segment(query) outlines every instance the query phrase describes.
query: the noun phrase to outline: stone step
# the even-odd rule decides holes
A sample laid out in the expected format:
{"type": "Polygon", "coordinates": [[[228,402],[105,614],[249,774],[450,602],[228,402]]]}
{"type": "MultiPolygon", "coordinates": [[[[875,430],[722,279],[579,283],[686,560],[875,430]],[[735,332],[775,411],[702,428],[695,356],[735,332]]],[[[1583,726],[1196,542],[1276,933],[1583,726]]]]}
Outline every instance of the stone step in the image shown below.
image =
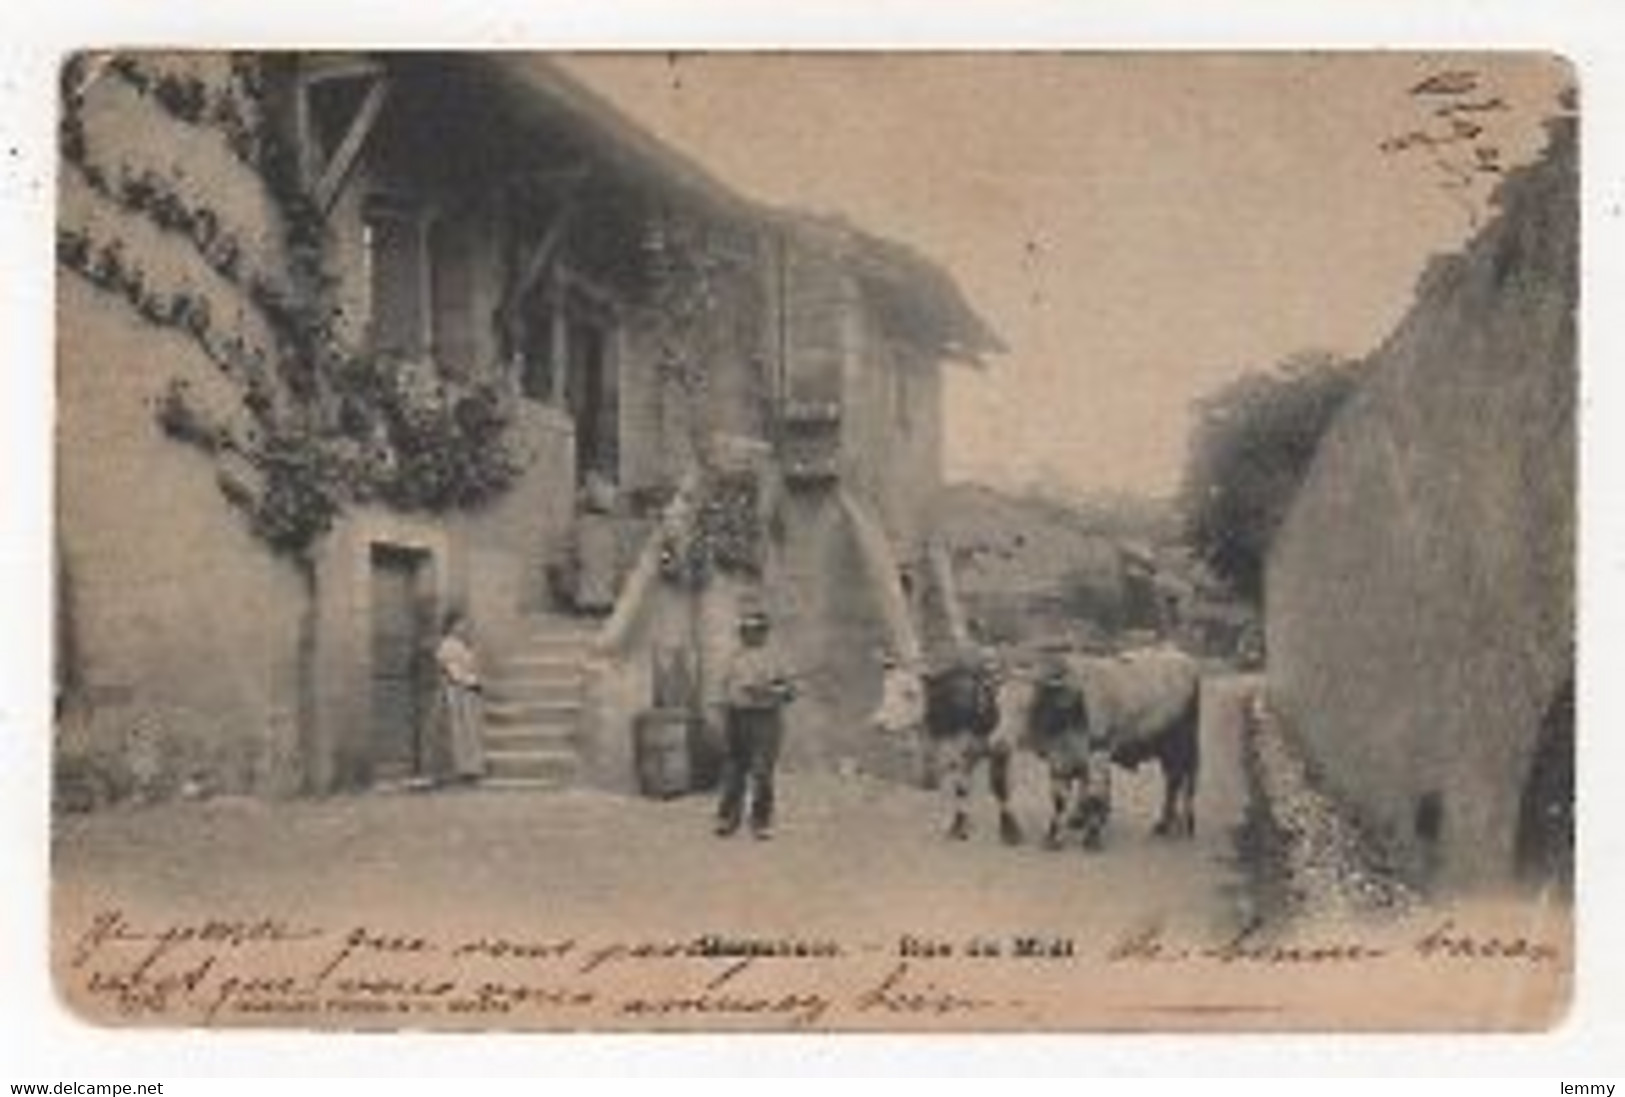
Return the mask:
{"type": "Polygon", "coordinates": [[[592,662],[593,654],[589,649],[546,649],[527,646],[515,649],[513,654],[501,663],[497,669],[500,673],[518,676],[531,676],[538,675],[546,677],[568,674],[580,674],[592,662]]]}
{"type": "Polygon", "coordinates": [[[503,661],[498,677],[544,678],[579,677],[587,660],[584,653],[565,654],[561,653],[539,653],[524,651],[512,655],[503,661]]]}
{"type": "Polygon", "coordinates": [[[578,733],[577,725],[561,722],[552,724],[522,723],[508,725],[487,724],[484,730],[483,740],[489,749],[514,748],[532,745],[566,746],[573,747],[578,733]]]}
{"type": "Polygon", "coordinates": [[[480,784],[481,789],[501,793],[515,793],[528,794],[565,792],[575,784],[574,777],[547,776],[541,777],[491,777],[487,776],[480,784]]]}
{"type": "Polygon", "coordinates": [[[581,716],[583,704],[579,697],[570,700],[554,701],[491,701],[484,706],[484,713],[488,724],[575,724],[581,716]]]}
{"type": "Polygon", "coordinates": [[[486,705],[528,704],[551,705],[578,705],[582,699],[583,683],[578,678],[573,681],[519,681],[515,679],[505,678],[486,685],[486,705]]]}
{"type": "Polygon", "coordinates": [[[498,665],[502,673],[550,675],[566,672],[578,672],[592,659],[592,649],[557,646],[541,646],[528,643],[514,646],[513,651],[498,665]]]}
{"type": "Polygon", "coordinates": [[[574,785],[582,767],[578,736],[583,712],[587,661],[591,657],[599,625],[566,618],[536,617],[526,622],[511,654],[487,683],[485,746],[488,772],[485,787],[519,791],[556,790],[574,785]]]}
{"type": "Polygon", "coordinates": [[[486,750],[487,783],[510,780],[573,783],[582,765],[579,756],[573,749],[550,747],[529,747],[520,749],[486,750]]]}

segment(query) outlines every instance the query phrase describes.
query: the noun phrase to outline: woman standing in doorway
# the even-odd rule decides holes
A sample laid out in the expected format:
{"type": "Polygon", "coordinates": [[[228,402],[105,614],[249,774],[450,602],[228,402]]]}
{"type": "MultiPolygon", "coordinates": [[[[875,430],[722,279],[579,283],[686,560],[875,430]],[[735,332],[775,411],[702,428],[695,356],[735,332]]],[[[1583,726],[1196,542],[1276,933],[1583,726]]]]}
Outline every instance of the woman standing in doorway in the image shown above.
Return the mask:
{"type": "Polygon", "coordinates": [[[453,779],[462,782],[476,782],[486,774],[483,744],[483,689],[476,655],[468,639],[466,618],[456,610],[447,614],[435,657],[439,671],[441,703],[450,750],[453,779]]]}

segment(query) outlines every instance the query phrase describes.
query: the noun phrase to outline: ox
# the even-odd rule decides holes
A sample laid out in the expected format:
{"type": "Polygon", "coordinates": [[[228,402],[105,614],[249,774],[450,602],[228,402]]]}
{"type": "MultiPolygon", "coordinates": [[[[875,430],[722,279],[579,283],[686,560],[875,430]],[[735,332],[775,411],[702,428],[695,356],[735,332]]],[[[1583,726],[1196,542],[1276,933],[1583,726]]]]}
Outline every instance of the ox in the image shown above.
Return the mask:
{"type": "Polygon", "coordinates": [[[1052,815],[1046,837],[1047,844],[1059,847],[1069,826],[1081,831],[1085,848],[1099,848],[1111,807],[1111,763],[1132,770],[1153,757],[1160,765],[1164,783],[1163,807],[1153,833],[1178,837],[1195,835],[1194,801],[1199,762],[1200,672],[1196,659],[1173,648],[1155,648],[1112,657],[1060,656],[1051,658],[1033,682],[1011,682],[1002,706],[1015,721],[1021,745],[1045,761],[1051,778],[1052,815]]]}
{"type": "Polygon", "coordinates": [[[1010,807],[1010,764],[1014,745],[1008,736],[995,736],[1002,723],[996,670],[991,661],[974,653],[961,653],[945,665],[923,675],[926,731],[939,768],[949,777],[954,812],[948,831],[949,837],[962,840],[969,836],[968,798],[975,771],[984,759],[988,763],[990,791],[998,803],[1000,836],[1006,844],[1020,844],[1023,833],[1010,807]]]}

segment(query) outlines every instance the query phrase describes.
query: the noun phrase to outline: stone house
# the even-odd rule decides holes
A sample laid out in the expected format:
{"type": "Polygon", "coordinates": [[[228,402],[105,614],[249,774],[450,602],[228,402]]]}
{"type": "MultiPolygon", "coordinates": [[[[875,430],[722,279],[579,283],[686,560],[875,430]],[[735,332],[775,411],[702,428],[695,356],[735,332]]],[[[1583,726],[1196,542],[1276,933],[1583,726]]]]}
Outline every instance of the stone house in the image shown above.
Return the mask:
{"type": "Polygon", "coordinates": [[[949,277],[921,255],[844,223],[766,207],[734,192],[547,62],[535,58],[432,54],[131,53],[73,58],[64,68],[58,315],[59,759],[90,759],[102,785],[320,793],[431,777],[441,763],[427,654],[448,609],[467,610],[490,678],[488,748],[495,783],[632,788],[634,717],[669,696],[674,665],[696,710],[708,701],[740,597],[767,603],[806,681],[791,754],[810,764],[852,755],[878,684],[875,647],[915,651],[933,616],[954,619],[952,590],[934,584],[931,502],[941,483],[943,366],[1000,349],[949,277]]]}

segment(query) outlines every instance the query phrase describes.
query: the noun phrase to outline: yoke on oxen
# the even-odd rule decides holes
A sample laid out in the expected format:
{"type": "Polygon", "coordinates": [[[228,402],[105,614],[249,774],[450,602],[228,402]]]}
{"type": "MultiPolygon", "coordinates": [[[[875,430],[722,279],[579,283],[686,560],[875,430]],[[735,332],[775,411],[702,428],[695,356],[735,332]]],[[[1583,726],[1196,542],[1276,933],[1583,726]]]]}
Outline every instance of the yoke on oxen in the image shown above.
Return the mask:
{"type": "Polygon", "coordinates": [[[968,803],[972,776],[982,761],[988,761],[990,789],[998,803],[1001,836],[1011,845],[1021,840],[1021,829],[1011,809],[1010,766],[1015,750],[1028,749],[1045,763],[1051,782],[1052,817],[1047,834],[1049,845],[1060,845],[1068,830],[1080,830],[1086,849],[1100,847],[1111,810],[1113,765],[1133,770],[1155,758],[1164,778],[1163,808],[1154,829],[1156,834],[1188,837],[1194,835],[1194,799],[1199,760],[1200,667],[1195,658],[1169,645],[1105,657],[1051,650],[1035,667],[1005,669],[991,654],[975,649],[956,651],[923,673],[927,730],[935,753],[952,782],[953,816],[947,833],[961,839],[969,835],[968,803]]]}

